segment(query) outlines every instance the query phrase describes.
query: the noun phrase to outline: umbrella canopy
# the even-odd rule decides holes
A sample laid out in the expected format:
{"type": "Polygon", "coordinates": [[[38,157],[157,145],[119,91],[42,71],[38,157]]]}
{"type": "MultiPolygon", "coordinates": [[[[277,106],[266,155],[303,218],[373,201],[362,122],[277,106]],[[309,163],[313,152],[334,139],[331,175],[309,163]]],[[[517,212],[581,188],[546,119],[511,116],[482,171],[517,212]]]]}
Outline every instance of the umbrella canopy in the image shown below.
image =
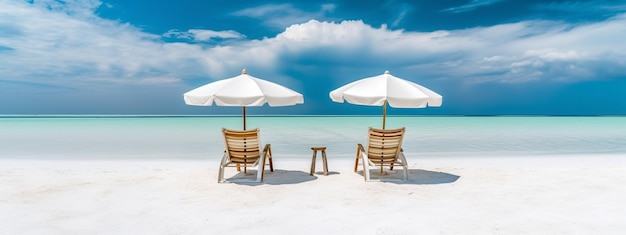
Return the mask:
{"type": "Polygon", "coordinates": [[[345,99],[346,102],[353,104],[375,106],[383,106],[383,129],[385,128],[386,110],[386,105],[397,108],[424,108],[428,106],[435,107],[441,106],[442,102],[442,96],[431,90],[413,82],[396,77],[390,74],[388,70],[381,75],[361,79],[345,85],[330,92],[330,98],[335,102],[343,103],[345,99]]]}
{"type": "Polygon", "coordinates": [[[246,69],[243,69],[241,75],[234,77],[213,82],[199,87],[183,94],[186,105],[207,106],[212,106],[214,102],[217,106],[243,106],[243,112],[244,130],[246,129],[245,116],[245,106],[261,106],[266,103],[270,106],[287,106],[305,103],[302,94],[280,85],[248,75],[246,69]]]}

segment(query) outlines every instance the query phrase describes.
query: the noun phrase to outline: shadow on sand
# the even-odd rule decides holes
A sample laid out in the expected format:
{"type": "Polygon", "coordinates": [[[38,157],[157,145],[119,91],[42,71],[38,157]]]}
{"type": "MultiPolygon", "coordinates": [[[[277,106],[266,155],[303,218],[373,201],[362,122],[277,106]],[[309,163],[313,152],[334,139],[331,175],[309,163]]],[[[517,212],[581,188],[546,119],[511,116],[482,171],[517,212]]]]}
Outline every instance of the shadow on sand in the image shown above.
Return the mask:
{"type": "MultiPolygon", "coordinates": [[[[409,169],[408,172],[408,181],[402,181],[402,170],[397,170],[391,171],[385,170],[386,174],[383,176],[375,172],[376,170],[371,170],[371,179],[386,183],[405,184],[425,185],[434,184],[443,184],[452,183],[458,180],[460,176],[443,172],[432,171],[416,169],[409,169]]],[[[363,177],[363,170],[356,172],[363,177]]]]}
{"type": "MultiPolygon", "coordinates": [[[[460,176],[443,172],[432,171],[416,169],[408,169],[409,179],[408,181],[402,181],[402,170],[397,170],[391,171],[385,170],[386,174],[382,177],[373,170],[372,169],[371,180],[387,183],[420,185],[441,184],[453,183],[458,180],[460,176]]],[[[309,175],[309,172],[277,169],[273,172],[267,171],[265,172],[264,181],[260,183],[254,182],[249,182],[257,175],[252,172],[245,175],[241,172],[229,179],[229,183],[251,186],[264,185],[280,185],[297,184],[306,182],[316,180],[322,172],[316,172],[313,176],[309,175]]],[[[341,174],[340,172],[330,171],[329,175],[341,174]]],[[[362,170],[355,173],[363,176],[363,172],[362,170]]],[[[359,181],[354,182],[358,183],[359,181]]]]}
{"type": "MultiPolygon", "coordinates": [[[[252,186],[263,185],[263,184],[270,185],[278,185],[295,184],[302,183],[310,181],[317,179],[317,176],[314,174],[313,176],[309,175],[309,172],[275,169],[274,172],[270,172],[267,168],[264,177],[264,181],[260,183],[255,182],[243,181],[239,180],[254,179],[255,176],[256,178],[256,174],[247,174],[245,175],[241,172],[231,178],[230,183],[252,186]]],[[[337,174],[339,173],[333,172],[329,172],[329,174],[337,174]]]]}

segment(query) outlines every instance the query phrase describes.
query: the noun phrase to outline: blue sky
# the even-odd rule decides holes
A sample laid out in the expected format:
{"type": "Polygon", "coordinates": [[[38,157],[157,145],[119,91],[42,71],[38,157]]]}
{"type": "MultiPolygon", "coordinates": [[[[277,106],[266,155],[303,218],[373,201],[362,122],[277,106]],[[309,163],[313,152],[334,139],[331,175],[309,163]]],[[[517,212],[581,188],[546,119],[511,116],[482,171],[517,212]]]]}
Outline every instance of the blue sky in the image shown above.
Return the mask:
{"type": "Polygon", "coordinates": [[[328,92],[351,81],[381,74],[387,69],[394,75],[426,86],[443,96],[443,106],[423,109],[388,109],[391,115],[626,115],[626,4],[622,1],[548,1],[517,0],[399,1],[282,1],[140,0],[54,0],[34,1],[0,0],[0,114],[160,114],[171,115],[202,114],[210,115],[239,114],[242,109],[231,107],[198,107],[185,105],[182,96],[184,92],[212,81],[237,76],[245,67],[251,75],[284,85],[304,94],[305,104],[288,107],[255,107],[249,109],[248,114],[379,114],[382,108],[334,103],[328,98],[328,92]]]}

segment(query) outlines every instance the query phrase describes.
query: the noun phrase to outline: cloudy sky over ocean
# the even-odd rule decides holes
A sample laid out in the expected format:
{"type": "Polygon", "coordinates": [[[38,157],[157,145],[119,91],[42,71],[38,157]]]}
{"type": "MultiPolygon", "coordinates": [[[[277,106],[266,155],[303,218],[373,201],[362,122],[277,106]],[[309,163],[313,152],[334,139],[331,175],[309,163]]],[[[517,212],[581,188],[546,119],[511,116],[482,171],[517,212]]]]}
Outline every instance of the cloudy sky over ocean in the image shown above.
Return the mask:
{"type": "Polygon", "coordinates": [[[288,1],[132,0],[102,0],[34,1],[0,0],[0,114],[238,114],[242,110],[231,107],[197,107],[184,105],[182,94],[198,86],[217,80],[237,76],[245,67],[251,75],[284,85],[303,94],[306,104],[290,107],[273,108],[269,107],[250,108],[249,114],[380,114],[380,108],[334,103],[328,98],[328,92],[344,84],[361,78],[379,75],[388,70],[394,75],[426,86],[444,96],[442,107],[419,109],[390,109],[387,114],[442,115],[625,115],[626,110],[626,4],[622,1],[601,1],[465,0],[461,1],[399,0],[377,1],[288,1]]]}

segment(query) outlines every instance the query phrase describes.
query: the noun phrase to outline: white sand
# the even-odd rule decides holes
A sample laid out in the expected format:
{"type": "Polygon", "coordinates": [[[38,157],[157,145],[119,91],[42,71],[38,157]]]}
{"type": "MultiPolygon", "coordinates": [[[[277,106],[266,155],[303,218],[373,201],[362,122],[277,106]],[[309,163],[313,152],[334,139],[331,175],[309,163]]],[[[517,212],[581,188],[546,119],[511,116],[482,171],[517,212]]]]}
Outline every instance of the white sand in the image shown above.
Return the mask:
{"type": "MultiPolygon", "coordinates": [[[[277,171],[267,174],[264,184],[216,183],[218,162],[214,160],[174,161],[142,161],[0,160],[0,234],[250,234],[254,232],[280,234],[624,234],[626,226],[626,156],[592,156],[473,158],[410,159],[410,181],[403,183],[364,182],[361,174],[353,173],[350,159],[329,159],[330,176],[309,175],[310,160],[275,159],[277,171]]],[[[319,158],[317,168],[319,174],[322,167],[319,158]]],[[[231,177],[235,170],[228,169],[231,177]]]]}

